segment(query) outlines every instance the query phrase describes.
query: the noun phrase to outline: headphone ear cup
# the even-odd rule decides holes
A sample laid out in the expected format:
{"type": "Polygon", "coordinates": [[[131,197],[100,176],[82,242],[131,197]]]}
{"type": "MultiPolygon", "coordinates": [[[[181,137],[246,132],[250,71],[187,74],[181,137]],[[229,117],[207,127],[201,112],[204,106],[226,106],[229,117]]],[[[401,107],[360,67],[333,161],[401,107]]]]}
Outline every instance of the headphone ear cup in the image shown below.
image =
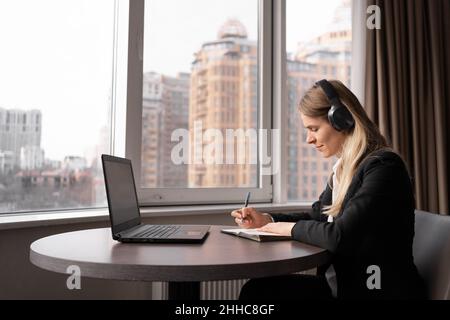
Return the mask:
{"type": "Polygon", "coordinates": [[[329,122],[333,128],[337,130],[337,131],[341,131],[341,129],[336,124],[334,120],[334,114],[336,110],[336,108],[333,104],[328,112],[328,118],[329,122]]]}
{"type": "Polygon", "coordinates": [[[340,106],[332,105],[328,113],[328,118],[331,125],[338,131],[348,130],[353,128],[354,126],[354,120],[351,114],[347,109],[346,107],[342,106],[340,106]]]}
{"type": "Polygon", "coordinates": [[[325,79],[316,82],[316,85],[320,86],[326,95],[331,104],[330,110],[328,112],[328,119],[333,128],[334,128],[338,131],[348,130],[353,128],[355,124],[354,118],[348,109],[342,103],[339,99],[339,95],[331,84],[325,79]]]}

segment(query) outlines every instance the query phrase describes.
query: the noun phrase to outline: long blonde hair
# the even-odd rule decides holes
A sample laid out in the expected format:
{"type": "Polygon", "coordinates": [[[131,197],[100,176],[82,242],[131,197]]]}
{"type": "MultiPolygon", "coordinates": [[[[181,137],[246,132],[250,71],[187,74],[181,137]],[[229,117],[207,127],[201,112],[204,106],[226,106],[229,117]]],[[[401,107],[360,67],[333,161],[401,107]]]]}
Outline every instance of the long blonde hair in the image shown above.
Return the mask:
{"type": "MultiPolygon", "coordinates": [[[[360,163],[370,154],[375,151],[389,147],[385,138],[380,132],[377,126],[370,120],[362,106],[355,95],[341,82],[337,80],[329,80],[339,96],[340,100],[351,113],[355,121],[355,127],[345,132],[346,136],[340,155],[341,160],[337,170],[336,177],[339,182],[336,199],[333,199],[332,205],[325,207],[324,214],[330,215],[334,217],[338,215],[341,210],[344,199],[350,185],[353,177],[360,163]]],[[[318,117],[328,119],[327,115],[330,108],[330,103],[324,91],[319,86],[315,85],[308,90],[302,99],[299,106],[299,111],[303,114],[310,117],[318,117]]]]}

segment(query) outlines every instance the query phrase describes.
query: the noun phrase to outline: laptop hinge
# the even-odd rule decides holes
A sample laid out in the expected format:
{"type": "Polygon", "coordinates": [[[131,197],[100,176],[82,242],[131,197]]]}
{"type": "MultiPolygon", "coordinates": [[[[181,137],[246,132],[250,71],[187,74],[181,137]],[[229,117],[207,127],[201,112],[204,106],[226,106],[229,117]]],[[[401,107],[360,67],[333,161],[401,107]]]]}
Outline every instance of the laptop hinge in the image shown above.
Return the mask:
{"type": "Polygon", "coordinates": [[[118,236],[122,237],[124,235],[129,235],[133,233],[138,229],[144,225],[140,224],[138,225],[137,225],[120,233],[118,233],[118,236]]]}

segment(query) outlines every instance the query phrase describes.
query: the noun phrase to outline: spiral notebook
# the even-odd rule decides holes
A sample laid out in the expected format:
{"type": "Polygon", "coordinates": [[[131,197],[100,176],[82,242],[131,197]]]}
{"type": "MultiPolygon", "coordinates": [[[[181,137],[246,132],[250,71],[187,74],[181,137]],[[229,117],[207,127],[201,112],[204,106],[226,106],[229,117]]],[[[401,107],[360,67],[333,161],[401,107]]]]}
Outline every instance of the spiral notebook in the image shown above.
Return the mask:
{"type": "Polygon", "coordinates": [[[289,236],[285,236],[272,233],[265,232],[259,231],[255,229],[238,229],[234,228],[236,229],[222,229],[221,232],[232,235],[260,242],[275,241],[286,240],[290,240],[293,239],[289,236]]]}

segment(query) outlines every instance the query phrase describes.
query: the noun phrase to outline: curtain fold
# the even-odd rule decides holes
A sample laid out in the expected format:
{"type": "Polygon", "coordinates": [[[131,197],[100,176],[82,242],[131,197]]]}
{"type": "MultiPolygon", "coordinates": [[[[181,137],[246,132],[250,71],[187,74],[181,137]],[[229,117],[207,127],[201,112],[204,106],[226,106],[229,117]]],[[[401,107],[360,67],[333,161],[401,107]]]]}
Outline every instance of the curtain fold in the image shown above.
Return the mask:
{"type": "Polygon", "coordinates": [[[400,153],[408,164],[414,183],[417,209],[445,214],[449,214],[449,191],[450,171],[449,158],[450,116],[450,25],[449,21],[450,7],[450,0],[368,0],[368,5],[377,5],[381,10],[381,30],[367,30],[366,43],[365,106],[369,115],[392,144],[393,148],[400,153]]]}

